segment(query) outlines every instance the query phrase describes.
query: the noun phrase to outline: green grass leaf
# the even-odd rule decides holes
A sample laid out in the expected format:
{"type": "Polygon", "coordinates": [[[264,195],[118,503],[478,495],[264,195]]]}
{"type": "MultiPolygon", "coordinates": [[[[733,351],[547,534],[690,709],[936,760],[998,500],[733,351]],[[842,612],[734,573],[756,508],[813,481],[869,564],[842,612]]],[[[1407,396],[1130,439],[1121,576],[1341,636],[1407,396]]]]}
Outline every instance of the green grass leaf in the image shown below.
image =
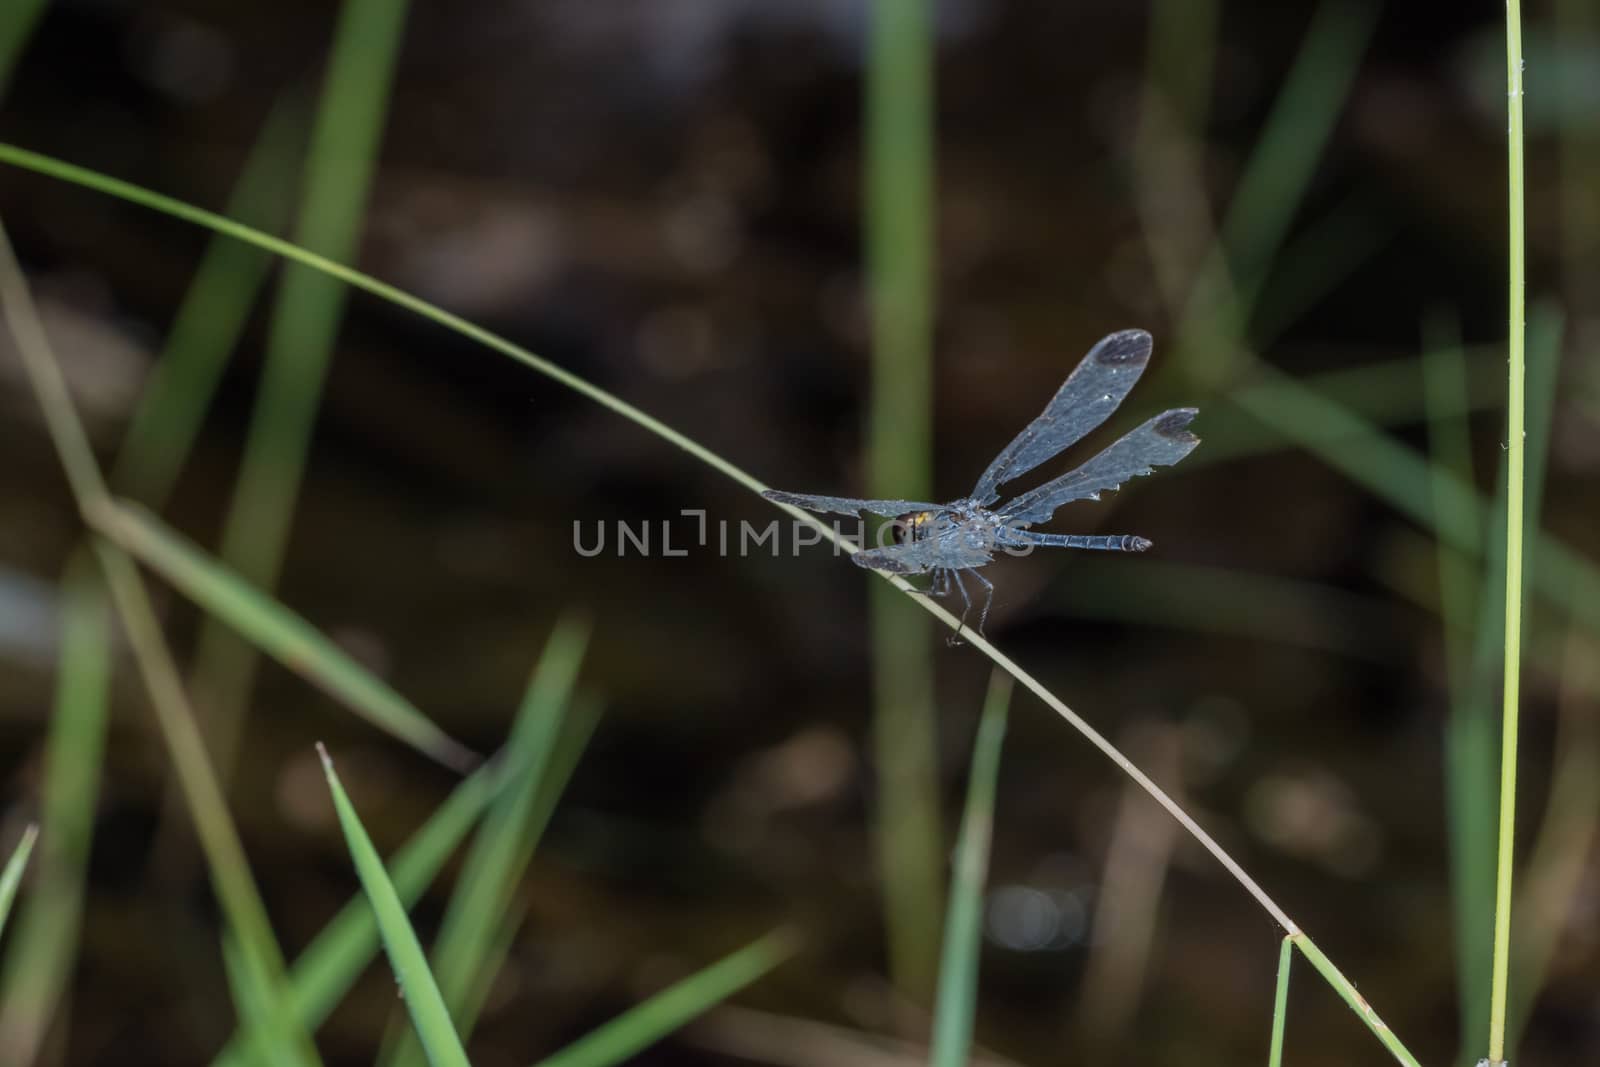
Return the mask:
{"type": "Polygon", "coordinates": [[[1269,1067],[1281,1067],[1286,1024],[1287,1001],[1291,967],[1293,942],[1289,936],[1284,936],[1280,946],[1269,1049],[1269,1067]]]}
{"type": "MultiPolygon", "coordinates": [[[[309,1029],[315,1029],[328,1017],[378,950],[380,938],[374,914],[365,897],[359,893],[324,927],[292,965],[289,975],[289,999],[292,1011],[309,1029]]],[[[402,903],[409,909],[435,879],[445,863],[516,769],[499,756],[461,782],[388,863],[390,878],[402,903]]],[[[213,1062],[221,1067],[243,1063],[238,1034],[213,1062]]]]}
{"type": "MultiPolygon", "coordinates": [[[[252,307],[274,261],[262,250],[213,234],[173,320],[166,339],[130,419],[125,441],[109,479],[116,489],[158,511],[163,506],[192,447],[229,357],[243,334],[252,307]]],[[[281,230],[289,214],[292,175],[297,166],[303,125],[292,102],[277,105],[255,141],[228,202],[228,213],[274,233],[281,230]]]]}
{"type": "Polygon", "coordinates": [[[1010,677],[997,669],[992,675],[974,747],[962,826],[955,856],[951,891],[946,919],[930,1061],[933,1067],[961,1067],[969,1061],[975,1020],[983,906],[992,832],[998,771],[1012,687],[1010,677]]]}
{"type": "Polygon", "coordinates": [[[0,932],[3,932],[11,907],[17,893],[23,873],[34,846],[39,831],[38,824],[29,824],[25,830],[0,876],[0,932]]]}
{"type": "MultiPolygon", "coordinates": [[[[563,726],[549,767],[539,783],[534,809],[528,818],[527,837],[536,843],[542,834],[600,717],[600,704],[580,693],[574,697],[564,719],[563,726]]],[[[503,920],[483,955],[479,971],[455,1012],[459,1028],[468,1034],[473,1030],[486,1000],[510,950],[520,918],[503,920]]],[[[519,915],[526,910],[527,901],[513,896],[508,913],[519,915]]]]}
{"type": "MultiPolygon", "coordinates": [[[[217,898],[240,943],[242,961],[252,969],[252,983],[272,998],[274,1023],[270,1036],[277,1044],[277,1059],[285,1063],[318,1063],[317,1053],[307,1034],[293,1024],[284,1004],[284,962],[224,796],[141,575],[132,560],[108,542],[96,540],[94,551],[130,642],[206,859],[217,898]]],[[[80,511],[110,508],[104,479],[46,336],[28,285],[4,229],[0,226],[0,306],[80,511]]]]}
{"type": "Polygon", "coordinates": [[[793,955],[799,945],[796,936],[781,928],[662,991],[553,1055],[538,1062],[536,1067],[608,1067],[621,1063],[753,983],[793,955]]]}
{"type": "Polygon", "coordinates": [[[33,1064],[68,983],[79,937],[105,741],[113,651],[106,595],[91,557],[80,551],[71,558],[62,584],[61,651],[55,702],[46,749],[41,819],[44,829],[34,890],[20,908],[15,939],[8,952],[0,988],[0,1046],[15,1063],[33,1064]]]}
{"type": "MultiPolygon", "coordinates": [[[[236,484],[224,521],[218,556],[246,580],[267,592],[275,588],[286,552],[327,368],[330,363],[347,293],[342,283],[321,273],[293,266],[284,271],[270,319],[261,375],[236,484]]],[[[384,123],[407,6],[406,0],[342,0],[310,140],[295,231],[300,244],[337,259],[354,259],[384,123]]],[[[207,693],[211,744],[221,775],[229,777],[258,659],[252,649],[215,621],[207,619],[198,638],[194,670],[197,690],[207,693]]]]}
{"type": "Polygon", "coordinates": [[[371,723],[452,769],[466,770],[480,761],[476,754],[447,735],[411,703],[363,667],[307,621],[211,557],[137,504],[118,502],[86,506],[85,515],[98,532],[160,574],[181,593],[229,625],[289,669],[307,679],[371,723]]]}
{"type": "MultiPolygon", "coordinates": [[[[934,290],[934,225],[933,16],[926,0],[881,0],[873,5],[865,93],[863,220],[871,328],[872,379],[867,448],[869,496],[922,498],[931,488],[934,290]]],[[[924,1005],[930,999],[937,974],[937,934],[943,888],[931,623],[887,586],[873,585],[869,594],[871,655],[874,666],[873,726],[877,792],[875,840],[891,976],[903,994],[924,1005]]]]}
{"type": "MultiPolygon", "coordinates": [[[[564,716],[588,640],[588,624],[567,617],[556,625],[531,677],[506,746],[506,759],[519,770],[489,810],[466,858],[440,928],[431,958],[438,985],[460,1032],[469,1037],[477,1017],[472,993],[481,989],[501,922],[535,849],[542,824],[536,819],[541,785],[553,763],[564,716]]],[[[412,1065],[418,1051],[407,1041],[390,1039],[388,1063],[412,1065]]]]}
{"type": "Polygon", "coordinates": [[[326,750],[319,743],[318,750],[340,822],[360,880],[373,912],[408,1012],[432,1067],[468,1067],[468,1059],[408,918],[404,906],[378,854],[359,819],[338,778],[326,750]]]}

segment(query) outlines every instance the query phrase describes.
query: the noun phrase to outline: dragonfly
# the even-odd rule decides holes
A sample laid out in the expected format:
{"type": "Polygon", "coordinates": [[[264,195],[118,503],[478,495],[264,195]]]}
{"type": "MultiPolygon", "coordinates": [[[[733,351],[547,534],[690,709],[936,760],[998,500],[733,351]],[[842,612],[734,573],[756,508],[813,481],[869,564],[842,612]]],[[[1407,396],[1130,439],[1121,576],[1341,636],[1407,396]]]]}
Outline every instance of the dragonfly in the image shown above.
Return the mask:
{"type": "Polygon", "coordinates": [[[1144,422],[1085,463],[1001,504],[1000,487],[1048,462],[1102,424],[1120,406],[1149,363],[1153,345],[1151,334],[1134,328],[1110,334],[1094,345],[1045,407],[991,462],[967,496],[944,504],[905,500],[848,498],[764,490],[764,498],[815,512],[843,514],[868,513],[892,519],[893,543],[858,550],[851,558],[861,567],[901,575],[931,574],[931,586],[918,592],[941,598],[958,589],[965,606],[955,634],[959,635],[973,605],[962,575],[974,578],[987,590],[977,630],[981,636],[993,599],[994,585],[977,569],[991,562],[997,549],[1022,555],[1039,546],[1143,553],[1153,542],[1135,535],[1089,535],[1037,532],[1028,528],[1046,522],[1066,503],[1096,499],[1130,479],[1179,462],[1200,443],[1187,428],[1199,409],[1173,408],[1144,422]]]}

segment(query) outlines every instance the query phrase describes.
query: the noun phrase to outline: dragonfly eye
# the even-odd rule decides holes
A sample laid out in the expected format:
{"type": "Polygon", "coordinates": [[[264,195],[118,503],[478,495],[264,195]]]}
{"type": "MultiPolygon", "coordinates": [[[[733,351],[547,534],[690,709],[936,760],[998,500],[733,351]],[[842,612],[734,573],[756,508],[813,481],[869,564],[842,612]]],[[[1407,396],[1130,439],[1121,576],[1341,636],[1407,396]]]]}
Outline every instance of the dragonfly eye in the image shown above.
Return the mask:
{"type": "Polygon", "coordinates": [[[900,544],[919,541],[927,537],[931,532],[935,513],[930,511],[901,514],[893,520],[892,531],[894,542],[900,544]]]}

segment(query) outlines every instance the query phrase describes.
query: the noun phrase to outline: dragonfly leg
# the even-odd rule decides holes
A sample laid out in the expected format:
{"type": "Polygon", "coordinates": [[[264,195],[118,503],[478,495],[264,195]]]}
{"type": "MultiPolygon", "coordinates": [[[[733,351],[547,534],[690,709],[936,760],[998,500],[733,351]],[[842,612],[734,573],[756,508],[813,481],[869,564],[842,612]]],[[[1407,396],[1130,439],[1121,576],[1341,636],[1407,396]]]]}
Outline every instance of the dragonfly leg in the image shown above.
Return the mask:
{"type": "Polygon", "coordinates": [[[964,605],[963,611],[955,631],[947,640],[947,644],[953,646],[961,644],[960,632],[971,609],[971,599],[957,569],[949,568],[945,572],[954,583],[956,588],[960,591],[964,605]]]}
{"type": "Polygon", "coordinates": [[[980,617],[978,629],[979,636],[983,636],[986,622],[992,603],[994,592],[994,584],[975,569],[970,569],[969,573],[985,587],[986,592],[984,604],[980,617]]]}

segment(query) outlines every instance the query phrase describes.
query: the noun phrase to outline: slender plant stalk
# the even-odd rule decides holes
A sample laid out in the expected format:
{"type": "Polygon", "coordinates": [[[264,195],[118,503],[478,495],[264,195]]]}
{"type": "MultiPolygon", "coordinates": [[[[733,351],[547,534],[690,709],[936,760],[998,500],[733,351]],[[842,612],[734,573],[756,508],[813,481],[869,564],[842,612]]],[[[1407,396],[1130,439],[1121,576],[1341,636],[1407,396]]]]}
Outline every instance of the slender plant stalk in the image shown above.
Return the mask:
{"type": "MultiPolygon", "coordinates": [[[[131,415],[123,445],[107,480],[120,492],[159,512],[166,504],[212,402],[229,357],[245,331],[251,308],[275,261],[261,250],[214,234],[205,251],[167,332],[167,337],[131,415]]],[[[268,117],[247,156],[228,201],[227,212],[270,232],[280,232],[289,213],[292,174],[298,163],[304,126],[297,100],[280,101],[268,117]]]]}
{"type": "MultiPolygon", "coordinates": [[[[539,796],[556,759],[557,743],[588,642],[588,620],[566,617],[556,624],[532,674],[506,745],[506,756],[520,769],[487,812],[465,859],[430,956],[430,968],[459,1035],[470,1038],[476,1019],[471,997],[493,956],[492,946],[535,850],[544,824],[537,818],[539,796]]],[[[390,1037],[378,1062],[389,1067],[420,1067],[422,1049],[405,1036],[390,1037]]]]}
{"type": "Polygon", "coordinates": [[[13,901],[17,893],[23,874],[39,833],[39,826],[35,823],[27,826],[0,874],[0,932],[4,929],[13,901]]]}
{"type": "Polygon", "coordinates": [[[1509,360],[1506,543],[1504,668],[1499,821],[1493,961],[1488,1059],[1496,1063],[1505,1060],[1505,1028],[1509,967],[1520,674],[1524,520],[1525,404],[1525,261],[1523,127],[1523,66],[1521,40],[1520,0],[1506,0],[1506,30],[1508,103],[1508,185],[1509,207],[1508,250],[1509,360]]]}
{"type": "Polygon", "coordinates": [[[81,928],[91,842],[99,792],[114,651],[106,596],[92,555],[80,550],[71,555],[61,586],[60,654],[56,694],[46,751],[40,817],[44,828],[34,889],[21,908],[14,942],[8,950],[0,988],[0,1047],[14,1064],[34,1064],[53,1019],[65,1019],[65,994],[69,986],[81,928]]]}
{"type": "MultiPolygon", "coordinates": [[[[931,487],[930,465],[932,380],[931,359],[932,292],[933,58],[930,0],[880,0],[873,5],[866,93],[865,198],[867,286],[872,326],[872,382],[868,440],[868,484],[872,495],[923,498],[931,487]]],[[[869,598],[874,700],[874,758],[878,768],[875,838],[891,974],[902,993],[922,1004],[931,998],[937,978],[943,854],[939,817],[931,626],[887,587],[873,585],[869,598]]]]}
{"type": "Polygon", "coordinates": [[[976,1012],[983,903],[993,831],[996,787],[1012,685],[1010,677],[997,669],[992,674],[973,750],[965,810],[952,873],[929,1062],[934,1067],[965,1067],[970,1061],[976,1012]]]}
{"type": "Polygon", "coordinates": [[[1269,1067],[1281,1067],[1285,1028],[1293,942],[1292,937],[1286,936],[1281,943],[1279,956],[1269,1054],[1269,1067]]]}
{"type": "MultiPolygon", "coordinates": [[[[242,960],[251,970],[251,986],[271,997],[280,1058],[305,1064],[320,1062],[307,1032],[292,1019],[287,1004],[285,965],[217,778],[211,766],[174,661],[162,637],[156,612],[136,566],[125,554],[103,541],[94,546],[113,601],[126,629],[206,857],[219,903],[240,942],[242,960]]],[[[0,304],[47,425],[47,429],[80,510],[103,506],[110,499],[107,487],[52,351],[6,232],[0,226],[0,304]]]]}
{"type": "MultiPolygon", "coordinates": [[[[744,487],[759,494],[768,487],[731,461],[627,402],[497,334],[371,276],[204,209],[74,165],[0,141],[0,160],[90,188],[240,239],[325,272],[440,325],[547,376],[679,448],[744,487]]],[[[1316,948],[1288,915],[1210,835],[1165,792],[1084,719],[985,638],[963,630],[963,639],[1037,696],[1134,781],[1193,836],[1303,950],[1316,948]]],[[[879,577],[896,587],[954,632],[960,620],[930,598],[920,595],[906,579],[877,572],[879,577]]],[[[813,527],[823,539],[849,553],[858,549],[830,525],[795,507],[776,505],[792,517],[813,527]]],[[[1357,1003],[1354,987],[1328,963],[1328,970],[1319,969],[1349,1003],[1357,1003]]],[[[1416,1063],[1390,1033],[1386,1044],[1405,1065],[1416,1063]]],[[[1377,1018],[1366,1005],[1362,1017],[1370,1022],[1377,1018]]]]}
{"type": "MultiPolygon", "coordinates": [[[[324,381],[347,294],[335,279],[294,266],[284,272],[269,327],[263,367],[236,483],[224,521],[219,555],[230,566],[263,590],[273,590],[282,567],[324,381]]],[[[353,258],[381,137],[408,0],[342,0],[324,87],[310,138],[296,235],[300,243],[337,259],[353,258]]],[[[230,778],[259,660],[255,649],[210,615],[202,622],[192,674],[194,690],[205,703],[210,747],[220,776],[230,778]]]]}

